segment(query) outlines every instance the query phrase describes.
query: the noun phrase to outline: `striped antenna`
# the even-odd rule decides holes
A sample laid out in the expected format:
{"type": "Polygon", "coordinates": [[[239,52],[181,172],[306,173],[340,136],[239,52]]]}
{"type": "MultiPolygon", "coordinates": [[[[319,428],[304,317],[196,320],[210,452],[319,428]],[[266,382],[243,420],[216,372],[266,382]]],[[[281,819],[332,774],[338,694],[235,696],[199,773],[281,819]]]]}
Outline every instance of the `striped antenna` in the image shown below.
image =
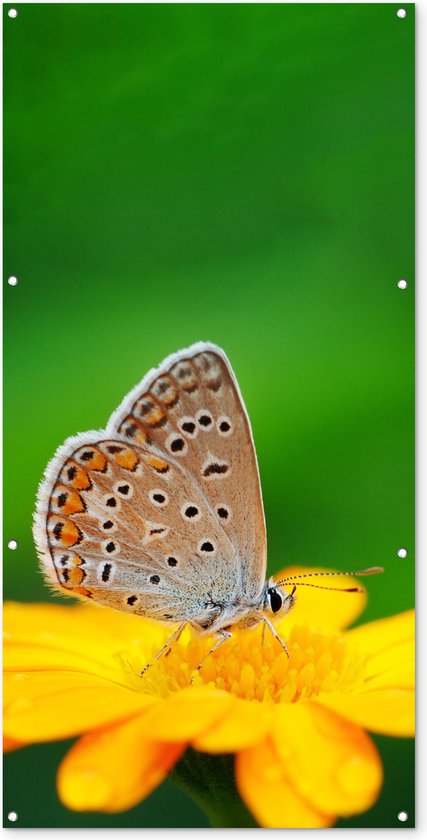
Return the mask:
{"type": "Polygon", "coordinates": [[[331,591],[352,592],[364,592],[362,588],[358,587],[340,588],[323,586],[321,585],[302,582],[298,582],[300,578],[314,577],[318,576],[322,577],[327,576],[365,576],[382,573],[385,570],[381,567],[371,567],[366,569],[357,571],[345,571],[323,572],[307,573],[295,574],[275,582],[274,586],[279,586],[286,583],[292,582],[296,586],[309,586],[313,588],[327,589],[331,591]]]}

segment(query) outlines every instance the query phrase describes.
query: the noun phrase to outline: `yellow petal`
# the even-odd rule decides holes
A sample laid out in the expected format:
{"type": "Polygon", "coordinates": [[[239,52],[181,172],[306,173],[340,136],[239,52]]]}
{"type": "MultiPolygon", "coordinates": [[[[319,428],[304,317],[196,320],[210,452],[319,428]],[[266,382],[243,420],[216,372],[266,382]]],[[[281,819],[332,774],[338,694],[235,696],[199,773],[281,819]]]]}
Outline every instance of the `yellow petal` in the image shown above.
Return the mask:
{"type": "Polygon", "coordinates": [[[103,637],[108,646],[115,639],[141,638],[141,627],[150,628],[150,633],[158,631],[160,636],[164,632],[164,628],[157,624],[137,616],[124,613],[94,604],[81,605],[37,604],[26,604],[15,602],[5,602],[3,612],[5,630],[21,638],[34,639],[46,633],[52,633],[62,639],[66,639],[66,645],[79,650],[82,641],[90,642],[90,632],[93,631],[99,638],[103,637]]]}
{"type": "Polygon", "coordinates": [[[115,662],[107,651],[99,651],[95,648],[92,652],[88,649],[79,653],[68,651],[64,645],[58,646],[49,642],[42,644],[31,643],[27,641],[22,644],[11,644],[6,641],[4,648],[3,666],[5,672],[67,671],[96,676],[122,682],[127,685],[127,675],[118,658],[115,662]]]}
{"type": "Polygon", "coordinates": [[[341,718],[334,713],[313,703],[281,704],[275,707],[275,718],[272,737],[275,748],[296,790],[315,809],[342,816],[347,816],[364,811],[376,801],[382,782],[382,767],[377,751],[371,740],[361,728],[341,718]]]}
{"type": "MultiPolygon", "coordinates": [[[[343,629],[353,622],[363,610],[366,604],[367,597],[365,591],[352,593],[317,589],[302,585],[297,587],[296,594],[296,602],[289,614],[283,619],[281,626],[286,637],[294,625],[305,624],[327,631],[343,629]]],[[[301,579],[300,584],[307,583],[335,588],[356,586],[364,588],[361,579],[341,577],[325,577],[301,579]]],[[[311,568],[294,566],[285,568],[274,576],[276,581],[300,573],[329,571],[320,567],[311,568]]],[[[287,592],[292,590],[293,582],[289,582],[282,585],[287,592]]]]}
{"type": "Polygon", "coordinates": [[[406,688],[413,689],[415,684],[415,649],[414,640],[399,643],[382,652],[367,659],[364,674],[364,689],[395,688],[406,688]]]}
{"type": "Polygon", "coordinates": [[[297,793],[291,782],[283,764],[278,757],[269,739],[267,739],[239,753],[236,757],[236,780],[239,791],[247,806],[261,826],[268,828],[318,828],[333,825],[334,817],[316,810],[297,793]]]}
{"type": "Polygon", "coordinates": [[[415,627],[415,613],[413,609],[405,612],[385,618],[366,623],[354,629],[348,631],[348,638],[364,647],[368,651],[372,654],[382,651],[394,644],[414,637],[415,627]]]}
{"type": "Polygon", "coordinates": [[[207,730],[211,728],[213,724],[226,716],[234,698],[226,692],[207,687],[192,687],[186,688],[170,696],[147,712],[145,719],[145,729],[146,737],[153,740],[170,742],[189,741],[198,737],[207,730]]]}
{"type": "Polygon", "coordinates": [[[415,695],[413,690],[404,688],[384,688],[386,689],[364,691],[348,694],[332,694],[322,693],[318,698],[322,705],[334,710],[341,716],[367,729],[380,734],[404,737],[412,737],[415,732],[415,695]]]}
{"type": "Polygon", "coordinates": [[[91,605],[87,606],[66,607],[50,604],[20,604],[8,602],[4,608],[5,670],[74,670],[103,676],[127,684],[126,673],[122,661],[131,651],[135,651],[133,659],[140,660],[141,666],[147,662],[147,651],[161,639],[165,629],[148,620],[91,605]]]}
{"type": "Polygon", "coordinates": [[[61,801],[69,808],[78,811],[90,811],[119,812],[132,807],[151,792],[163,779],[185,748],[182,744],[160,744],[146,740],[144,720],[138,717],[119,725],[89,734],[80,739],[67,754],[58,771],[58,790],[61,801]]]}
{"type": "Polygon", "coordinates": [[[321,693],[318,699],[323,705],[335,710],[344,717],[368,729],[378,733],[404,737],[413,736],[415,729],[415,709],[414,686],[415,676],[414,611],[409,611],[398,615],[368,623],[346,633],[346,640],[366,656],[366,662],[363,683],[357,685],[352,693],[338,694],[321,693]]]}
{"type": "Polygon", "coordinates": [[[89,729],[122,719],[143,711],[154,703],[160,702],[155,698],[89,675],[70,672],[43,672],[6,674],[4,680],[4,730],[7,735],[19,741],[33,742],[70,737],[89,729]]]}
{"type": "Polygon", "coordinates": [[[192,742],[192,746],[199,750],[211,753],[234,753],[253,745],[262,739],[269,729],[273,713],[271,705],[254,701],[247,701],[233,696],[233,702],[224,715],[210,728],[192,742]]]}
{"type": "Polygon", "coordinates": [[[414,678],[408,686],[408,671],[414,673],[415,655],[415,617],[413,610],[387,618],[365,624],[348,632],[345,637],[351,645],[364,652],[367,658],[365,670],[365,681],[372,681],[380,679],[383,686],[395,687],[414,687],[414,678]],[[399,668],[401,668],[402,685],[399,676],[399,668]]]}

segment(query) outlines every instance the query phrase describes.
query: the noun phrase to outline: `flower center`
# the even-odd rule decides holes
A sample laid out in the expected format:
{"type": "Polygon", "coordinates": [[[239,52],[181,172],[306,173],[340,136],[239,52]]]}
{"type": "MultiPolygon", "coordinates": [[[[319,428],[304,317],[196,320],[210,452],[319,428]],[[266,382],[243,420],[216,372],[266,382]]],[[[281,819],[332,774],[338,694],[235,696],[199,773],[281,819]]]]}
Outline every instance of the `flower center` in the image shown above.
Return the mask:
{"type": "Polygon", "coordinates": [[[231,692],[240,698],[278,703],[295,702],[303,698],[315,696],[322,692],[345,692],[363,677],[365,660],[356,650],[352,650],[343,636],[338,633],[326,633],[307,626],[294,626],[286,642],[289,652],[289,658],[267,628],[262,640],[262,630],[234,631],[232,638],[226,641],[214,652],[206,656],[217,640],[213,637],[196,637],[186,630],[178,642],[174,643],[170,651],[151,666],[137,684],[133,680],[133,688],[164,697],[191,684],[199,685],[206,684],[231,692]],[[196,669],[203,659],[201,670],[196,669]]]}

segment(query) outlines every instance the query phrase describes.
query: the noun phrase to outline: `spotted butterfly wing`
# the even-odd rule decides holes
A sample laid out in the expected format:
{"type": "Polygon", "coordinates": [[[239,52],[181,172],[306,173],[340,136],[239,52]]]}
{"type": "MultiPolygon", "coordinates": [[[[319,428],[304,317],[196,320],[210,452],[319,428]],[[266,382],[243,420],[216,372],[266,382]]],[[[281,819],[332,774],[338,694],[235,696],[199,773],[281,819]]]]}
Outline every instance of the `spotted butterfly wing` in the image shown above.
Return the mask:
{"type": "Polygon", "coordinates": [[[108,426],[110,432],[119,432],[130,440],[159,448],[182,465],[193,481],[199,486],[217,515],[237,554],[245,593],[251,598],[260,591],[265,580],[266,564],[266,533],[258,467],[250,423],[238,385],[230,364],[223,350],[216,345],[200,342],[167,358],[157,370],[151,371],[127,397],[112,416],[108,426]]]}
{"type": "Polygon", "coordinates": [[[205,614],[208,622],[213,603],[228,602],[242,592],[242,583],[249,578],[248,589],[259,591],[264,579],[265,539],[258,475],[248,421],[230,369],[221,350],[210,345],[197,345],[170,358],[156,371],[151,372],[114,413],[105,433],[89,432],[66,441],[48,467],[39,493],[34,532],[43,567],[50,581],[67,593],[88,597],[112,607],[168,621],[197,620],[202,625],[205,614]],[[245,516],[254,488],[248,487],[249,499],[244,500],[244,484],[238,480],[242,467],[254,477],[261,520],[260,531],[249,528],[236,505],[244,505],[245,516]],[[260,553],[247,554],[247,549],[259,544],[260,553]],[[249,446],[248,461],[240,448],[249,446]]]}

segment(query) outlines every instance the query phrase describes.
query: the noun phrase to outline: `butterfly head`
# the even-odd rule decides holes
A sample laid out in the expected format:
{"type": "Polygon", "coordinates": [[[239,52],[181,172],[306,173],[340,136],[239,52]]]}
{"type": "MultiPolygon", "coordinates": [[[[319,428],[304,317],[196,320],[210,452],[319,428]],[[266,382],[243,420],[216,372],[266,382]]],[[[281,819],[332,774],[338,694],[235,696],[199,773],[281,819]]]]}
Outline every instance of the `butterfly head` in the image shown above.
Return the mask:
{"type": "Polygon", "coordinates": [[[364,592],[363,588],[357,586],[343,587],[332,587],[321,584],[303,581],[301,578],[325,577],[338,576],[362,576],[378,574],[384,570],[380,567],[370,567],[370,568],[354,572],[339,571],[335,572],[323,571],[325,572],[301,573],[296,573],[277,582],[271,577],[264,586],[262,598],[263,609],[265,613],[278,616],[282,616],[288,612],[294,604],[296,600],[295,592],[298,586],[303,586],[307,587],[353,593],[354,592],[364,592]],[[281,588],[281,584],[288,584],[292,588],[289,593],[285,590],[281,588]]]}
{"type": "Polygon", "coordinates": [[[296,598],[295,594],[297,586],[293,585],[292,590],[288,592],[277,585],[271,577],[266,583],[264,589],[263,608],[265,613],[270,616],[278,616],[282,617],[291,609],[295,602],[296,598]]]}
{"type": "Polygon", "coordinates": [[[332,589],[336,592],[363,592],[364,590],[358,586],[335,587],[326,586],[316,583],[308,583],[300,578],[315,577],[345,576],[362,575],[375,575],[384,570],[378,566],[373,566],[372,568],[363,570],[359,572],[310,572],[302,574],[296,574],[275,582],[271,577],[264,586],[262,600],[263,609],[266,615],[283,616],[288,612],[295,603],[296,599],[295,593],[298,586],[309,586],[315,589],[332,589]],[[285,583],[288,584],[293,588],[288,592],[280,586],[285,583]]]}

